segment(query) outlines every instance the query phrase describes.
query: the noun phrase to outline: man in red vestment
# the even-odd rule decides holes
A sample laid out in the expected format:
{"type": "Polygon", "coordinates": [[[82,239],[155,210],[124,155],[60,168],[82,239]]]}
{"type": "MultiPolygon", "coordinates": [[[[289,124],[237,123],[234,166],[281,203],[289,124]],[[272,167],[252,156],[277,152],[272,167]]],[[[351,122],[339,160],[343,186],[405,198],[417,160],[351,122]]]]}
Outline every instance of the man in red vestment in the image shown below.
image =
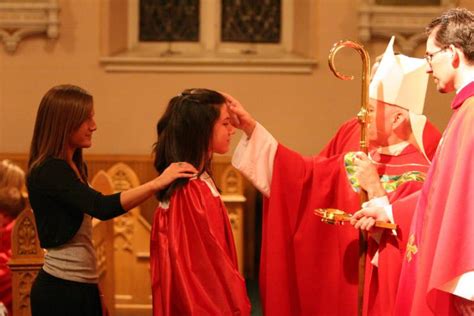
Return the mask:
{"type": "MultiPolygon", "coordinates": [[[[474,311],[474,214],[474,204],[468,192],[474,184],[473,160],[474,144],[474,50],[473,46],[474,14],[466,9],[457,8],[448,11],[441,16],[433,20],[427,28],[428,38],[426,46],[427,72],[432,74],[439,93],[457,92],[451,106],[453,112],[421,192],[393,204],[394,221],[398,224],[402,233],[398,242],[401,250],[405,250],[394,314],[399,315],[472,315],[474,311]],[[411,216],[413,208],[416,212],[411,216]]],[[[357,213],[356,218],[368,219],[364,215],[380,220],[387,220],[382,208],[363,209],[357,213]]],[[[383,249],[380,256],[385,256],[383,249]]]]}
{"type": "MultiPolygon", "coordinates": [[[[314,213],[315,208],[337,208],[349,212],[355,212],[360,206],[358,193],[361,185],[356,174],[364,171],[359,161],[371,161],[371,170],[377,173],[377,183],[383,190],[382,196],[375,190],[369,193],[373,203],[381,203],[386,200],[392,201],[419,190],[429,163],[422,152],[422,145],[411,131],[411,116],[420,114],[407,110],[413,104],[394,103],[403,101],[401,89],[410,90],[418,111],[423,107],[427,76],[424,84],[416,80],[410,85],[397,84],[397,93],[386,99],[372,99],[370,109],[373,122],[368,133],[372,136],[370,158],[348,151],[357,149],[357,143],[350,139],[358,139],[351,134],[358,129],[353,121],[346,122],[342,130],[350,131],[350,135],[338,134],[319,156],[304,157],[280,144],[259,124],[247,113],[237,101],[229,97],[229,107],[238,118],[234,123],[246,133],[233,156],[233,165],[244,173],[265,196],[265,203],[263,217],[260,287],[264,313],[270,315],[352,315],[357,313],[358,251],[358,234],[349,226],[335,227],[322,223],[314,213]]],[[[409,78],[414,74],[420,75],[419,59],[399,78],[409,78]]],[[[425,137],[429,144],[437,144],[440,133],[433,132],[425,137]]],[[[391,64],[404,65],[407,56],[392,59],[391,64]]]]}

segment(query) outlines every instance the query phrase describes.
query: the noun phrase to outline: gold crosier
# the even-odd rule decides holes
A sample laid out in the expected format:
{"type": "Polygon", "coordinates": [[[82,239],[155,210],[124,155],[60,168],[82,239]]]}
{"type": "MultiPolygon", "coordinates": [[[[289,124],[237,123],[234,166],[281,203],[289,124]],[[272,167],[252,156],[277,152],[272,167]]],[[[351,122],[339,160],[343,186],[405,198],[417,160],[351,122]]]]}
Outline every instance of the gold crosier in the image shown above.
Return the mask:
{"type": "MultiPolygon", "coordinates": [[[[365,153],[368,154],[367,132],[369,99],[370,69],[370,58],[368,53],[362,45],[356,42],[350,41],[340,41],[335,43],[330,52],[328,59],[329,67],[336,77],[342,80],[353,80],[355,76],[347,76],[338,72],[335,67],[334,60],[336,53],[342,48],[347,47],[355,49],[359,54],[362,60],[361,101],[360,111],[357,115],[361,130],[360,141],[360,150],[365,153]]],[[[364,288],[365,266],[367,247],[367,234],[359,230],[359,266],[358,272],[359,276],[358,281],[358,315],[362,315],[362,309],[364,288]]],[[[367,201],[367,192],[361,188],[360,195],[361,204],[367,201]]]]}

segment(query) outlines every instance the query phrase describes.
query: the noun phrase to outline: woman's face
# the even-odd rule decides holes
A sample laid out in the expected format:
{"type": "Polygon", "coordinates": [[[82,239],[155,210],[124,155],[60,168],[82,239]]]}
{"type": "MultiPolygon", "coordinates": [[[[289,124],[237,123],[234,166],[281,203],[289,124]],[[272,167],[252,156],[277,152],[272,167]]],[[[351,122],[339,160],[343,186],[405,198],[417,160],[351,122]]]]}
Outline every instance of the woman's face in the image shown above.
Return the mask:
{"type": "Polygon", "coordinates": [[[92,143],[92,134],[97,128],[94,118],[94,111],[93,108],[89,116],[71,135],[69,141],[69,146],[74,149],[83,148],[87,148],[91,147],[92,143]]]}
{"type": "Polygon", "coordinates": [[[215,124],[213,128],[212,140],[211,141],[211,151],[220,154],[224,154],[228,152],[230,144],[231,137],[235,132],[235,128],[231,125],[230,120],[230,116],[226,106],[222,105],[220,108],[220,115],[215,124]]]}

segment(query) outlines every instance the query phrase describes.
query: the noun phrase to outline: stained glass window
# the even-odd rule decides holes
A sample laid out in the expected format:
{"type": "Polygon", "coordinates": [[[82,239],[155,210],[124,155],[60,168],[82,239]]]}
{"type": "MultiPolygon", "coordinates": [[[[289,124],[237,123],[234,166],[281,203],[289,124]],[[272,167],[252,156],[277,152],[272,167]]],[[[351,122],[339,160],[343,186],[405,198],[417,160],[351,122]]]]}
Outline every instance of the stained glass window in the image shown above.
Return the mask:
{"type": "Polygon", "coordinates": [[[222,0],[221,29],[221,40],[224,42],[238,42],[261,43],[279,43],[281,38],[281,0],[262,0],[258,1],[252,0],[222,0]]]}
{"type": "Polygon", "coordinates": [[[200,20],[199,18],[200,0],[140,0],[139,15],[140,19],[139,26],[139,41],[173,42],[184,41],[191,42],[195,42],[199,41],[199,26],[200,20]]]}

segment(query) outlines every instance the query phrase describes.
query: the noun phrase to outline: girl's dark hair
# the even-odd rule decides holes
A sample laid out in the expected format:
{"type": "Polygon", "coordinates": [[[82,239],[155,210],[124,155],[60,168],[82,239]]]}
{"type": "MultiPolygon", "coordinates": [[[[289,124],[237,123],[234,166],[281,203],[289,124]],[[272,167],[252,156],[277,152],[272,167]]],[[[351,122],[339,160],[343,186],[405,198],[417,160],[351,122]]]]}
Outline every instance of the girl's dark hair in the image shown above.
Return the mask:
{"type": "MultiPolygon", "coordinates": [[[[204,172],[211,174],[210,165],[212,156],[209,152],[212,135],[214,126],[220,115],[220,108],[225,102],[225,97],[221,94],[215,91],[206,89],[187,89],[177,96],[173,97],[169,102],[164,114],[157,123],[157,141],[154,145],[153,151],[154,155],[154,165],[157,171],[161,174],[171,163],[181,161],[191,163],[201,174],[204,172]]],[[[169,200],[174,191],[187,183],[188,179],[179,179],[174,182],[167,188],[157,193],[157,198],[161,201],[165,201],[169,200]]]]}

